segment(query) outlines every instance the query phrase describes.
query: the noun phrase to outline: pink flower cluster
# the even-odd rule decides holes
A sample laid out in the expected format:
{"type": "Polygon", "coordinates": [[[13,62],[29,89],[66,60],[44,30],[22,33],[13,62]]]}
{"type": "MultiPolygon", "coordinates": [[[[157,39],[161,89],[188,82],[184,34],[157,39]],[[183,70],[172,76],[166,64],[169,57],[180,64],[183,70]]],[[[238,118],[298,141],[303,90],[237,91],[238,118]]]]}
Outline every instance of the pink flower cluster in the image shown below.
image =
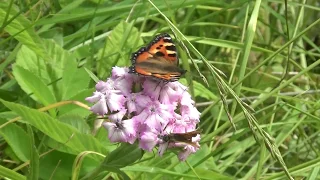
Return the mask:
{"type": "Polygon", "coordinates": [[[185,86],[178,82],[165,82],[128,73],[129,68],[114,67],[112,70],[112,77],[108,78],[106,82],[100,80],[96,85],[96,90],[91,97],[86,98],[87,102],[96,103],[91,107],[91,111],[100,115],[108,117],[109,121],[104,122],[103,125],[108,131],[108,136],[111,142],[125,142],[133,144],[137,139],[139,142],[139,147],[150,152],[154,147],[159,146],[158,153],[161,157],[167,148],[179,147],[182,149],[178,155],[179,159],[183,161],[192,153],[196,152],[199,148],[200,134],[192,138],[192,142],[198,146],[193,146],[189,144],[170,140],[165,141],[167,135],[174,133],[184,133],[196,130],[196,126],[199,121],[200,113],[196,108],[192,99],[185,86]]]}

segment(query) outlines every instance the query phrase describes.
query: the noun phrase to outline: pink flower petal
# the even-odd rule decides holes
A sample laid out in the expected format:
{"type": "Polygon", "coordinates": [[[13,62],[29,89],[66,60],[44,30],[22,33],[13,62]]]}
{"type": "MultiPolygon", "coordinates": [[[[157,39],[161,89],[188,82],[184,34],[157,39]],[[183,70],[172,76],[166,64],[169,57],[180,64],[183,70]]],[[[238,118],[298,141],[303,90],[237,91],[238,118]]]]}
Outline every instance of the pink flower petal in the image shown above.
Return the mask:
{"type": "Polygon", "coordinates": [[[120,111],[114,114],[110,114],[109,117],[109,119],[113,121],[114,122],[118,122],[116,121],[122,120],[127,111],[126,109],[121,109],[120,111]]]}
{"type": "Polygon", "coordinates": [[[140,138],[139,147],[145,150],[150,151],[155,147],[158,142],[157,139],[158,139],[156,134],[155,134],[151,132],[145,132],[140,138]]]}
{"type": "Polygon", "coordinates": [[[103,115],[108,113],[108,109],[107,107],[105,98],[102,97],[97,103],[90,108],[91,111],[100,115],[103,115]]]}

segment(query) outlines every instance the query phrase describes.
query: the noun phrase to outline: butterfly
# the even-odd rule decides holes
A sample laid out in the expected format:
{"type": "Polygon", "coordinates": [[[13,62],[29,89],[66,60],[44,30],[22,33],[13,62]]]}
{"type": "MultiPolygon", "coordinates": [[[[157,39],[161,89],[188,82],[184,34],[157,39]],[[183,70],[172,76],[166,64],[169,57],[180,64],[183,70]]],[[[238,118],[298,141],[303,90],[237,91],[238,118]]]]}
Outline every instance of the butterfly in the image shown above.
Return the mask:
{"type": "Polygon", "coordinates": [[[164,33],[158,35],[150,42],[148,46],[139,48],[139,50],[132,54],[131,60],[132,64],[129,68],[129,73],[133,73],[147,77],[151,77],[162,80],[166,82],[173,82],[178,80],[186,71],[178,67],[179,61],[177,54],[177,50],[175,45],[172,39],[168,33],[164,33]]]}
{"type": "Polygon", "coordinates": [[[197,135],[201,133],[202,130],[197,130],[193,131],[184,133],[172,133],[165,135],[164,135],[160,137],[164,142],[174,142],[172,143],[178,142],[187,144],[197,148],[200,145],[196,144],[198,143],[192,142],[192,138],[197,136],[197,135]]]}

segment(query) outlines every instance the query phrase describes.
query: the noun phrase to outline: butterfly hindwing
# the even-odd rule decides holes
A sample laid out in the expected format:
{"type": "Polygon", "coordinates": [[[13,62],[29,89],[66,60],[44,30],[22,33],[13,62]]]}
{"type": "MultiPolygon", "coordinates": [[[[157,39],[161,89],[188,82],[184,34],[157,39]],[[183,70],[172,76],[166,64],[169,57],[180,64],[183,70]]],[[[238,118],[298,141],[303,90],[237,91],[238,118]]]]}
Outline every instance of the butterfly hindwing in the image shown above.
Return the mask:
{"type": "Polygon", "coordinates": [[[179,80],[180,76],[185,73],[185,70],[178,68],[178,60],[176,48],[169,34],[165,33],[156,36],[152,42],[146,47],[140,48],[137,52],[133,53],[131,58],[132,64],[129,71],[131,73],[135,73],[139,75],[148,76],[160,79],[166,81],[170,81],[170,82],[179,80]]]}

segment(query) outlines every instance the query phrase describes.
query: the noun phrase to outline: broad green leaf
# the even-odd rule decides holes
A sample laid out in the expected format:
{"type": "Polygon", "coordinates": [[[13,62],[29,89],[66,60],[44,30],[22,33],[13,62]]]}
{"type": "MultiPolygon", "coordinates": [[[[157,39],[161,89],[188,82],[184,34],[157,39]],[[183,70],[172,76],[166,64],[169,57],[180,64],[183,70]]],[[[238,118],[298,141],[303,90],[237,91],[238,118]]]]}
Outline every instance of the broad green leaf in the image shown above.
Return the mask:
{"type": "MultiPolygon", "coordinates": [[[[33,25],[22,13],[16,17],[13,17],[20,13],[16,6],[11,6],[9,13],[9,15],[7,21],[12,18],[14,19],[9,23],[10,22],[5,22],[5,18],[7,15],[9,8],[8,1],[2,1],[0,4],[0,21],[1,25],[4,25],[4,30],[9,33],[12,37],[16,39],[23,44],[35,52],[38,56],[43,58],[43,59],[47,60],[51,59],[47,56],[45,47],[43,45],[41,38],[35,32],[33,28],[33,25]]],[[[7,42],[6,41],[2,41],[0,45],[7,42]]]]}
{"type": "Polygon", "coordinates": [[[37,31],[39,34],[39,36],[45,39],[51,39],[55,41],[53,42],[56,42],[59,46],[63,46],[64,42],[63,41],[63,28],[61,27],[53,27],[52,29],[45,31],[41,33],[40,34],[39,30],[37,31]]]}
{"type": "Polygon", "coordinates": [[[12,148],[10,146],[6,146],[8,147],[5,147],[3,151],[2,151],[4,155],[5,153],[6,157],[12,159],[12,160],[17,162],[21,162],[17,156],[16,155],[12,148]]]}
{"type": "Polygon", "coordinates": [[[46,84],[39,78],[29,71],[17,65],[16,65],[14,66],[13,67],[13,73],[17,81],[23,90],[28,94],[32,94],[33,99],[37,101],[38,101],[46,106],[52,104],[56,102],[56,100],[54,96],[46,84]]]}
{"type": "MultiPolygon", "coordinates": [[[[47,51],[46,55],[50,57],[50,61],[45,61],[40,57],[32,50],[25,46],[22,46],[21,50],[18,52],[17,57],[16,64],[28,70],[41,79],[50,89],[55,96],[58,101],[62,99],[63,91],[63,84],[61,80],[64,74],[65,68],[77,69],[76,61],[74,55],[66,51],[58,45],[52,40],[44,40],[43,43],[47,51]],[[73,64],[73,67],[70,67],[70,64],[73,64]]],[[[86,81],[86,77],[81,76],[84,80],[84,85],[86,81]]],[[[74,89],[75,93],[81,91],[78,89],[74,89]]],[[[66,78],[69,79],[70,77],[66,78]]],[[[79,83],[81,82],[76,82],[79,83]]]]}
{"type": "Polygon", "coordinates": [[[143,43],[136,28],[132,27],[132,25],[125,22],[122,22],[115,27],[110,35],[107,39],[106,46],[99,53],[97,65],[98,77],[102,78],[107,76],[105,75],[110,74],[112,66],[126,66],[130,63],[131,51],[136,49],[139,45],[143,44],[143,43]]]}
{"type": "MultiPolygon", "coordinates": [[[[0,133],[1,137],[5,139],[5,140],[11,148],[12,150],[15,154],[21,161],[25,162],[30,159],[31,150],[30,148],[31,140],[29,135],[20,127],[15,124],[11,123],[10,123],[0,129],[0,133]]],[[[6,123],[8,121],[7,120],[0,118],[0,124],[6,123]]]]}
{"type": "Polygon", "coordinates": [[[103,154],[107,154],[107,151],[99,141],[89,134],[84,134],[75,128],[67,124],[61,122],[49,116],[48,114],[17,104],[1,100],[2,103],[10,109],[15,112],[22,117],[22,120],[29,123],[48,136],[56,141],[61,143],[68,147],[77,154],[84,151],[91,151],[98,152],[103,154]]]}
{"type": "Polygon", "coordinates": [[[103,163],[103,167],[106,167],[106,169],[110,168],[114,168],[118,169],[129,165],[142,158],[143,154],[143,151],[135,144],[126,144],[124,143],[119,147],[113,151],[107,156],[106,157],[103,163]]]}
{"type": "Polygon", "coordinates": [[[72,60],[69,60],[65,62],[62,79],[62,85],[63,91],[62,100],[68,100],[73,96],[79,93],[88,87],[90,79],[90,78],[84,68],[78,68],[77,65],[76,61],[72,60]]]}
{"type": "Polygon", "coordinates": [[[1,177],[5,177],[9,179],[16,180],[26,180],[26,177],[12,170],[0,165],[0,175],[1,177]]]}
{"type": "Polygon", "coordinates": [[[66,114],[68,115],[64,115],[59,117],[59,121],[63,122],[70,125],[74,127],[82,133],[86,134],[90,134],[90,128],[83,118],[76,114],[66,114]]]}
{"type": "Polygon", "coordinates": [[[42,179],[69,179],[67,178],[71,176],[71,171],[73,162],[76,156],[74,155],[69,154],[57,151],[54,151],[48,154],[47,154],[40,158],[40,170],[39,177],[42,179]]]}
{"type": "MultiPolygon", "coordinates": [[[[132,144],[122,143],[121,146],[116,149],[109,154],[101,164],[101,165],[94,170],[92,174],[98,174],[104,171],[108,171],[116,173],[120,175],[124,179],[130,179],[126,173],[121,170],[120,169],[120,168],[125,167],[132,164],[133,163],[142,158],[143,154],[143,152],[136,144],[132,144]]],[[[94,178],[90,176],[86,178],[94,178]]]]}

